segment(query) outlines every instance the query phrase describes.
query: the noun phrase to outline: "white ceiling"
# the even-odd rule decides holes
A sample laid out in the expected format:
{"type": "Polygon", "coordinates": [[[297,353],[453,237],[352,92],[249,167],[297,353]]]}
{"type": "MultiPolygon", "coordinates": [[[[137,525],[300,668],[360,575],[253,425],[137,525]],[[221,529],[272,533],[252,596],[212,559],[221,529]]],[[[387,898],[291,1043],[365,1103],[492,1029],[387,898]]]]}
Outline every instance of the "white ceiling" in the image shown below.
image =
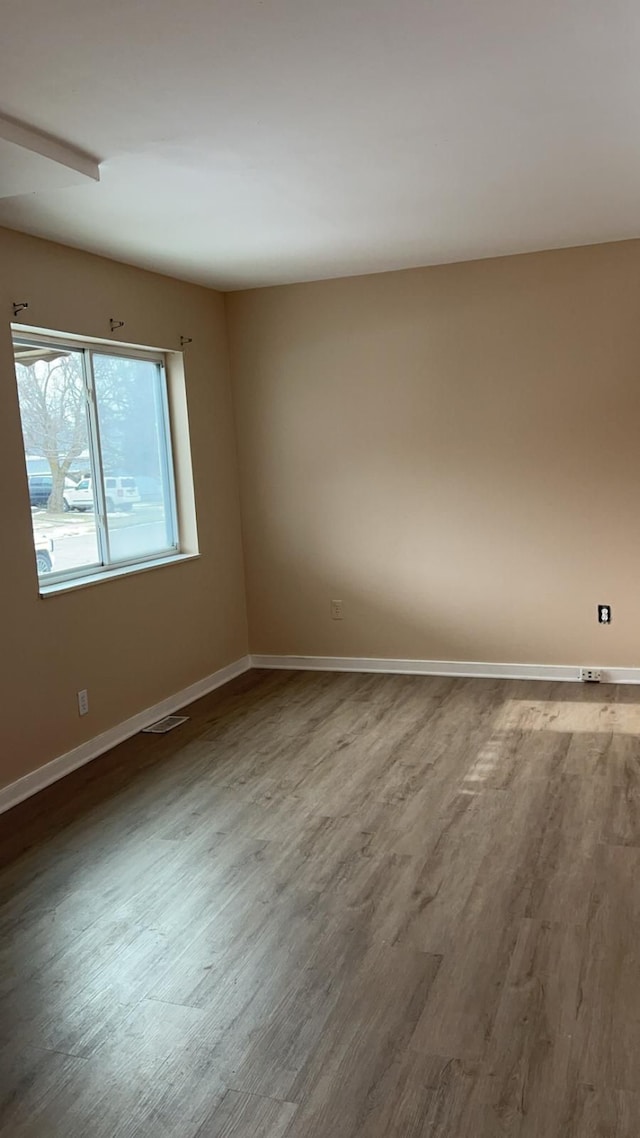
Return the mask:
{"type": "Polygon", "coordinates": [[[24,0],[5,14],[0,53],[0,110],[101,160],[101,181],[0,199],[0,223],[199,282],[229,288],[302,280],[640,236],[640,4],[631,0],[385,0],[88,0],[24,0]]]}

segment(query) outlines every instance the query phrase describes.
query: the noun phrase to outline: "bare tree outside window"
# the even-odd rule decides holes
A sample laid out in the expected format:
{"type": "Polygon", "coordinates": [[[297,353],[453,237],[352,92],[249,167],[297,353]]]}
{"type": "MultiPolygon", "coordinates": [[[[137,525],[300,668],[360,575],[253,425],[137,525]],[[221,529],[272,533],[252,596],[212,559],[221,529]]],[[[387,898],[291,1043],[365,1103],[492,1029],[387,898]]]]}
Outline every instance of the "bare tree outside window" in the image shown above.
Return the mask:
{"type": "Polygon", "coordinates": [[[52,489],[47,508],[49,513],[60,513],[63,509],[65,479],[75,461],[88,449],[88,438],[86,402],[81,353],[76,352],[62,352],[25,348],[16,352],[16,370],[25,452],[45,457],[51,469],[52,489]]]}

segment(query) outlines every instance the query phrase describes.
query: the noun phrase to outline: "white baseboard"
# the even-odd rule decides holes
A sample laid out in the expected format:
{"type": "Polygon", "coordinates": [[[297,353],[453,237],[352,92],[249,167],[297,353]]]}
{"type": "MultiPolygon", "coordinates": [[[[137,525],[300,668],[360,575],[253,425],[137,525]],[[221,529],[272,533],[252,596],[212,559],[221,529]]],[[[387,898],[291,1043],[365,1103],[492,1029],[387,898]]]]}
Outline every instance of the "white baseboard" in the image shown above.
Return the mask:
{"type": "MultiPolygon", "coordinates": [[[[503,679],[528,679],[579,682],[580,665],[517,664],[467,661],[441,661],[375,658],[303,656],[251,655],[251,665],[255,668],[356,672],[376,672],[394,674],[429,675],[447,677],[479,677],[503,679]]],[[[620,667],[602,667],[602,682],[640,684],[640,668],[620,667]]]]}
{"type": "Polygon", "coordinates": [[[245,656],[128,719],[116,726],[62,755],[0,790],[0,813],[4,812],[107,751],[163,717],[179,710],[188,704],[215,690],[251,668],[250,656],[245,656]]]}
{"type": "MultiPolygon", "coordinates": [[[[0,813],[4,812],[134,735],[164,716],[175,712],[252,668],[402,674],[450,677],[480,677],[500,679],[528,679],[579,682],[580,665],[511,664],[459,661],[440,661],[376,658],[266,655],[258,654],[243,657],[55,759],[0,790],[0,813]]],[[[602,667],[602,678],[604,683],[640,684],[640,668],[622,667],[602,667]]]]}

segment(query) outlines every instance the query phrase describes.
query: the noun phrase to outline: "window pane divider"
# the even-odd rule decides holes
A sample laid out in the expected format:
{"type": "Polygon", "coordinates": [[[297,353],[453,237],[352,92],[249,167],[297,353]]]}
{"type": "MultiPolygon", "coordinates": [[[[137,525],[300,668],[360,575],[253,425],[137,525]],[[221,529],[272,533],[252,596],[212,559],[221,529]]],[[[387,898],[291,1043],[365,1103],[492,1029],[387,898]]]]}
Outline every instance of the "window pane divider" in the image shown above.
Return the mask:
{"type": "Polygon", "coordinates": [[[95,391],[92,352],[85,348],[83,352],[84,366],[84,375],[86,388],[90,439],[91,444],[89,448],[97,535],[100,555],[103,566],[111,565],[110,546],[103,477],[103,468],[99,421],[95,391]]]}

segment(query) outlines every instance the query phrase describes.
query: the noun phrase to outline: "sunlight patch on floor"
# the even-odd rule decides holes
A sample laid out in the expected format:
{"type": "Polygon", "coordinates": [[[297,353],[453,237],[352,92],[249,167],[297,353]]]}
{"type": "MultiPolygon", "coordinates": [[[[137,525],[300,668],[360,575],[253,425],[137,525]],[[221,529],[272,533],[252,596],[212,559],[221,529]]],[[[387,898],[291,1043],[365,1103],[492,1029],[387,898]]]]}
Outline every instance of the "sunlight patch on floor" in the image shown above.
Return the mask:
{"type": "Polygon", "coordinates": [[[552,731],[566,733],[601,733],[640,734],[640,704],[618,704],[603,702],[508,700],[496,717],[495,726],[497,731],[552,731]]]}
{"type": "Polygon", "coordinates": [[[492,737],[481,750],[476,760],[464,777],[464,783],[487,783],[496,773],[499,769],[504,752],[504,739],[502,735],[492,737]]]}

